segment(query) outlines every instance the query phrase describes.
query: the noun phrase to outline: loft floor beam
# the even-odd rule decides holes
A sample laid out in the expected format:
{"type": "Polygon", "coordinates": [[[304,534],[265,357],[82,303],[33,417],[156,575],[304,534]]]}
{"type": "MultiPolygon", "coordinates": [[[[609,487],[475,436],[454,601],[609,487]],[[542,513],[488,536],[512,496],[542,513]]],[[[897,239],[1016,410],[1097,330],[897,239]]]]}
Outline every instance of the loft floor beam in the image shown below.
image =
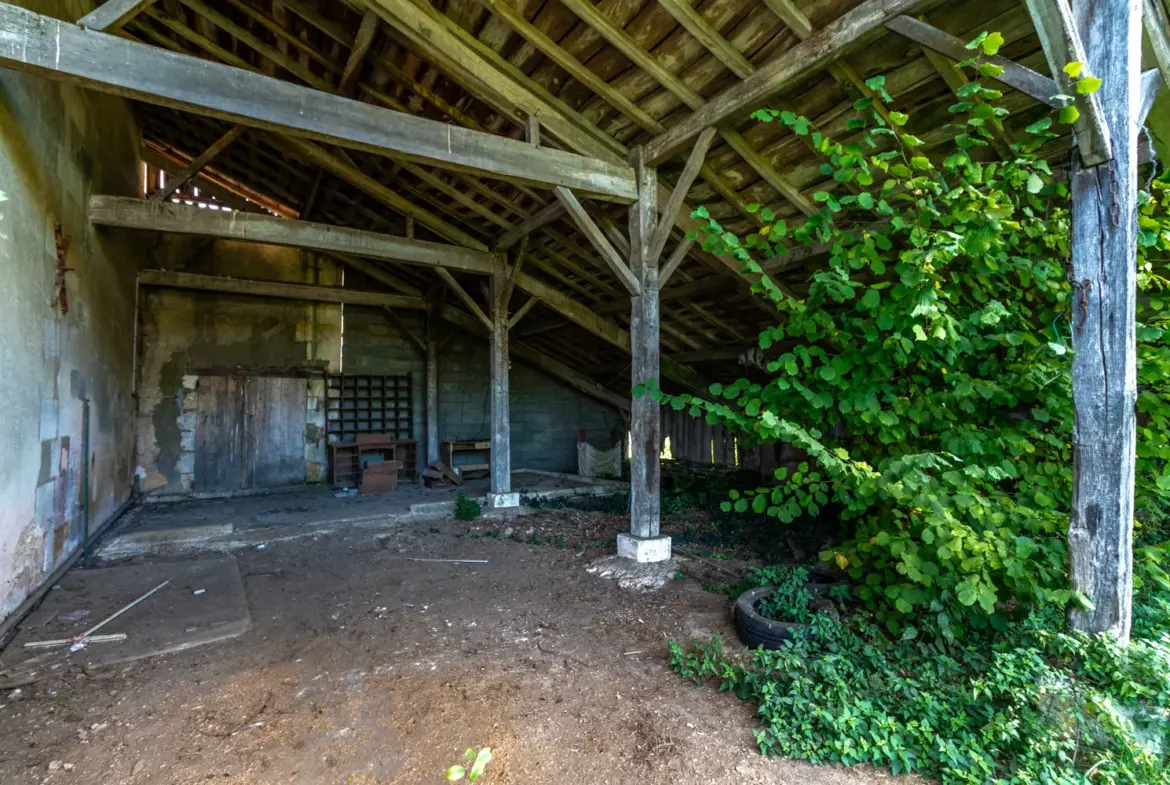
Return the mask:
{"type": "Polygon", "coordinates": [[[137,282],[141,285],[304,301],[376,306],[380,307],[425,310],[427,302],[421,298],[308,284],[231,278],[164,270],[149,269],[139,271],[137,282]]]}
{"type": "Polygon", "coordinates": [[[257,127],[473,174],[546,187],[564,186],[595,197],[630,202],[635,194],[632,172],[625,164],[595,159],[400,113],[229,66],[91,31],[8,4],[0,4],[0,65],[113,94],[257,127]]]}
{"type": "Polygon", "coordinates": [[[494,263],[492,255],[458,246],[429,242],[351,228],[280,218],[258,214],[208,210],[193,206],[95,194],[90,200],[89,219],[99,225],[177,233],[316,250],[419,265],[490,274],[494,263]]]}

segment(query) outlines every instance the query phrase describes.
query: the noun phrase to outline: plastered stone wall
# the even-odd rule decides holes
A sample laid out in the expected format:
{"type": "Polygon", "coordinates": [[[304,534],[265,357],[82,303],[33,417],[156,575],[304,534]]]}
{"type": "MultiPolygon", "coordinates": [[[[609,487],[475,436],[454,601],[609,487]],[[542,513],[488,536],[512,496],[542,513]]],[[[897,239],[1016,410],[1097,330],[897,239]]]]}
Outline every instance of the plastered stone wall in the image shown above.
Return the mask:
{"type": "MultiPolygon", "coordinates": [[[[338,371],[341,354],[341,306],[331,304],[303,303],[279,299],[144,287],[141,294],[138,384],[137,455],[143,492],[156,495],[188,494],[198,490],[195,483],[195,447],[198,401],[198,379],[201,374],[295,371],[309,369],[338,371]]],[[[315,255],[295,249],[227,241],[209,241],[153,235],[147,259],[151,267],[211,275],[331,285],[340,284],[340,272],[334,264],[315,255]]],[[[323,479],[326,469],[322,380],[309,382],[305,441],[306,481],[323,479]]]]}
{"type": "MultiPolygon", "coordinates": [[[[93,228],[86,217],[90,194],[138,195],[138,135],[128,103],[16,72],[0,70],[0,189],[8,198],[0,204],[0,461],[0,619],[7,616],[81,545],[87,491],[82,468],[88,460],[90,524],[94,530],[116,513],[132,492],[134,425],[132,391],[134,347],[135,277],[140,247],[132,234],[93,228]],[[67,242],[64,258],[67,311],[60,295],[56,236],[58,224],[67,242]],[[90,408],[89,451],[84,453],[83,412],[87,400],[90,408]]],[[[18,5],[71,20],[92,9],[92,2],[18,1],[18,5]]]]}

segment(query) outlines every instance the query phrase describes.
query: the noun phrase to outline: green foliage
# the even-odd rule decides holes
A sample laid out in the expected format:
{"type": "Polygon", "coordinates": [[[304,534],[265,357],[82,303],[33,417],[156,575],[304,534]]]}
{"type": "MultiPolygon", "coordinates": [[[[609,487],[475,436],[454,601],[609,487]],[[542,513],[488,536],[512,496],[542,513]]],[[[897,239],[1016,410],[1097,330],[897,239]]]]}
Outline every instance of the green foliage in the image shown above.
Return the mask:
{"type": "Polygon", "coordinates": [[[810,608],[811,596],[806,586],[809,576],[809,569],[801,567],[764,567],[750,569],[746,580],[749,585],[741,588],[745,592],[748,588],[761,587],[773,587],[773,591],[758,604],[757,608],[764,617],[778,621],[798,623],[809,623],[814,615],[810,608]]]}
{"type": "Polygon", "coordinates": [[[1005,785],[1009,783],[1165,785],[1170,782],[1165,749],[1170,691],[1170,636],[1164,626],[1159,638],[1135,638],[1125,650],[1109,638],[1047,632],[1060,620],[1040,617],[1015,626],[994,643],[984,639],[964,644],[928,641],[909,631],[892,641],[879,628],[858,618],[845,623],[817,615],[807,633],[776,651],[757,650],[742,658],[724,653],[717,638],[686,650],[671,642],[671,664],[679,674],[700,684],[706,678],[758,705],[761,726],[756,735],[761,752],[825,763],[889,765],[895,773],[917,771],[951,785],[1005,785]]]}
{"type": "Polygon", "coordinates": [[[455,519],[462,521],[471,521],[480,517],[482,513],[480,505],[473,499],[460,492],[456,497],[455,508],[455,519]]]}
{"type": "MultiPolygon", "coordinates": [[[[1000,67],[986,59],[1004,43],[994,32],[970,43],[976,57],[959,64],[975,73],[950,108],[952,141],[946,150],[928,149],[908,115],[890,110],[888,124],[875,102],[890,103],[881,76],[867,82],[876,97],[857,100],[847,141],[834,140],[791,111],[760,110],[753,116],[807,137],[824,160],[820,171],[833,185],[813,195],[822,210],[794,228],[765,206],[752,206],[765,225],[744,238],[724,228],[704,207],[696,210],[704,250],[742,261],[756,292],[776,305],[779,324],[760,333],[759,348],[771,354],[766,378],[712,385],[707,397],[647,391],[666,404],[765,442],[788,442],[809,456],[793,473],[781,468],[767,485],[730,492],[724,511],[765,514],[787,523],[839,504],[854,536],[820,556],[844,569],[855,583],[855,596],[880,624],[896,635],[927,616],[945,641],[988,626],[1001,630],[1033,609],[1084,601],[1068,588],[1066,540],[1072,477],[1071,333],[1082,318],[1066,269],[1069,232],[1068,190],[1037,152],[1056,136],[1052,116],[1034,121],[1002,162],[985,153],[1009,112],[996,104],[1001,94],[982,82],[1000,67]],[[804,299],[784,295],[762,266],[797,247],[821,247],[826,259],[813,267],[804,299]]],[[[1156,182],[1141,206],[1138,494],[1142,520],[1163,516],[1170,504],[1170,347],[1164,338],[1170,283],[1160,272],[1170,241],[1170,189],[1156,182]]],[[[1072,75],[1087,93],[1098,86],[1082,69],[1072,75]]]]}

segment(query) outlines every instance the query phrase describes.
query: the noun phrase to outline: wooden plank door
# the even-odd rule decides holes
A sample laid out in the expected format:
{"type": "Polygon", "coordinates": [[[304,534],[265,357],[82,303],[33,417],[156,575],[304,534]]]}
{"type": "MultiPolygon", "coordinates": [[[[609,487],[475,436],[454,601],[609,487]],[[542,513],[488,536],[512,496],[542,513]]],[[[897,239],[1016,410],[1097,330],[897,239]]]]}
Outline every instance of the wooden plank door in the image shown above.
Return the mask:
{"type": "Polygon", "coordinates": [[[198,380],[195,467],[195,490],[201,493],[230,492],[244,488],[244,408],[247,380],[242,378],[217,376],[202,376],[198,380]]]}
{"type": "Polygon", "coordinates": [[[245,406],[245,450],[247,469],[244,480],[248,488],[266,488],[298,484],[305,482],[305,432],[307,421],[307,380],[303,378],[265,377],[254,377],[249,380],[250,387],[245,406]]]}

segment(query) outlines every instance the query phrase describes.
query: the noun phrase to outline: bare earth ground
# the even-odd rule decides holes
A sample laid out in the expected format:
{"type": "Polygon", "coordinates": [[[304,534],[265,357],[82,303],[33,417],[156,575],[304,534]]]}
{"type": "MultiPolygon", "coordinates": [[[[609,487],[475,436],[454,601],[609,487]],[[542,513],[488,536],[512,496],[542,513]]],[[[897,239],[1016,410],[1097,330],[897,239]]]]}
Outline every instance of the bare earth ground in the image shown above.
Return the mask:
{"type": "Polygon", "coordinates": [[[282,543],[237,553],[252,613],[253,631],[226,643],[89,674],[77,667],[64,676],[0,694],[0,782],[190,785],[437,783],[468,747],[491,746],[495,756],[482,783],[538,785],[544,783],[780,783],[818,785],[868,785],[893,779],[873,769],[843,770],[761,758],[754,749],[752,708],[729,695],[692,686],[668,670],[666,641],[731,633],[725,598],[703,590],[694,579],[676,580],[656,594],[632,594],[585,572],[585,565],[610,547],[579,543],[610,516],[546,511],[514,522],[510,540],[496,524],[447,521],[407,525],[379,538],[366,531],[282,543]],[[489,559],[488,565],[407,561],[404,557],[489,559]]]}

